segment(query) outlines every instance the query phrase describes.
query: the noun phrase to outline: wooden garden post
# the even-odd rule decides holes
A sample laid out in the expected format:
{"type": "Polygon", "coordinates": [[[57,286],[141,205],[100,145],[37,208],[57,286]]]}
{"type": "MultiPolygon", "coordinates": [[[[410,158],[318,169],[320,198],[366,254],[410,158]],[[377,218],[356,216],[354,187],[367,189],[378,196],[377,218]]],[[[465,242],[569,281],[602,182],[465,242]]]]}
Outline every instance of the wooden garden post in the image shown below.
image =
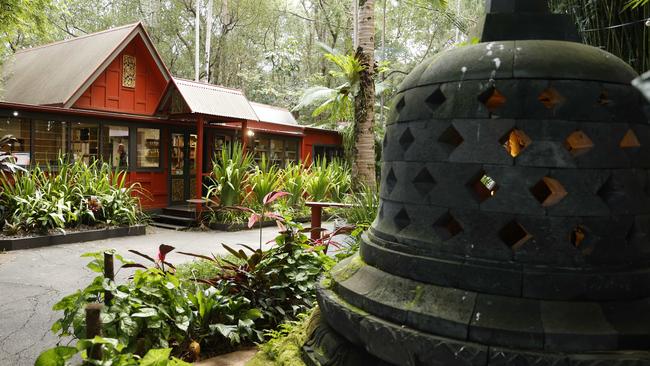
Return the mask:
{"type": "MultiPolygon", "coordinates": [[[[87,305],[85,310],[86,314],[86,339],[91,340],[97,336],[101,336],[101,321],[100,316],[103,305],[100,303],[92,303],[87,305]]],[[[94,344],[88,352],[88,358],[94,360],[101,360],[102,356],[101,344],[94,344]]]]}
{"type": "MultiPolygon", "coordinates": [[[[108,252],[104,252],[104,277],[109,280],[114,281],[114,257],[112,253],[108,252]]],[[[111,291],[105,289],[104,294],[104,303],[108,306],[112,306],[113,295],[111,291]]]]}

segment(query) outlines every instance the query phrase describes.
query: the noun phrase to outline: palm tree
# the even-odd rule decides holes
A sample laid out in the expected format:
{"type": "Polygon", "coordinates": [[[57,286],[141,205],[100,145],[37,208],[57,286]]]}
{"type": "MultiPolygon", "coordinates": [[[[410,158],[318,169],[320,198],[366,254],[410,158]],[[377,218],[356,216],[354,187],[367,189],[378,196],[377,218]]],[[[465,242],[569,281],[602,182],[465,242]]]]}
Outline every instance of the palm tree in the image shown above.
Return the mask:
{"type": "Polygon", "coordinates": [[[374,56],[375,38],[374,0],[358,0],[359,11],[358,18],[358,45],[355,56],[362,68],[359,74],[359,91],[354,100],[354,106],[355,122],[354,127],[355,143],[353,149],[353,175],[355,182],[372,188],[376,187],[375,154],[374,121],[375,89],[374,77],[375,69],[375,60],[374,56]]]}

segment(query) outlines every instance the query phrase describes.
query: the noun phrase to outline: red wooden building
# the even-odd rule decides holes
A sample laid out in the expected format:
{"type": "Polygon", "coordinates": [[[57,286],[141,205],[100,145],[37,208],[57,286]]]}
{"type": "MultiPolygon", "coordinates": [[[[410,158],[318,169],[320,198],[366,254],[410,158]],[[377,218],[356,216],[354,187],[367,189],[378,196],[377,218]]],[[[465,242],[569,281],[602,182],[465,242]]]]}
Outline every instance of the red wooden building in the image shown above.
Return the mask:
{"type": "Polygon", "coordinates": [[[150,209],[162,208],[201,196],[201,179],[197,179],[197,172],[208,173],[211,157],[230,141],[240,141],[259,158],[263,153],[277,164],[308,159],[315,156],[337,154],[342,143],[340,134],[334,131],[301,126],[286,109],[251,102],[238,90],[173,77],[161,59],[141,23],[138,23],[17,52],[13,58],[5,63],[3,81],[0,85],[0,135],[12,134],[20,140],[11,150],[23,166],[54,164],[60,152],[67,153],[74,159],[102,159],[127,170],[130,182],[140,182],[153,198],[142,202],[150,209]]]}

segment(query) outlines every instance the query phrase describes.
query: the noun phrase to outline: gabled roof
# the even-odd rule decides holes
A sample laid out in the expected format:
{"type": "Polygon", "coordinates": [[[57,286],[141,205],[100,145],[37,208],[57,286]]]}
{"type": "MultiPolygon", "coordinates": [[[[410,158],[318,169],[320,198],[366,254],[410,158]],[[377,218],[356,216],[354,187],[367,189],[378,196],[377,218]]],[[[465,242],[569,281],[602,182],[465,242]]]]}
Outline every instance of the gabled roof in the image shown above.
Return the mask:
{"type": "Polygon", "coordinates": [[[254,102],[250,102],[250,103],[258,117],[261,122],[265,122],[297,126],[298,124],[293,115],[287,109],[259,103],[254,102]]]}
{"type": "Polygon", "coordinates": [[[37,47],[18,51],[4,67],[3,77],[5,81],[0,99],[11,102],[39,105],[56,105],[70,107],[95,79],[136,36],[141,36],[167,81],[171,77],[140,22],[37,47]]]}
{"type": "Polygon", "coordinates": [[[257,121],[258,118],[253,108],[241,90],[233,89],[206,83],[193,81],[177,78],[173,78],[173,82],[192,113],[257,121]]]}

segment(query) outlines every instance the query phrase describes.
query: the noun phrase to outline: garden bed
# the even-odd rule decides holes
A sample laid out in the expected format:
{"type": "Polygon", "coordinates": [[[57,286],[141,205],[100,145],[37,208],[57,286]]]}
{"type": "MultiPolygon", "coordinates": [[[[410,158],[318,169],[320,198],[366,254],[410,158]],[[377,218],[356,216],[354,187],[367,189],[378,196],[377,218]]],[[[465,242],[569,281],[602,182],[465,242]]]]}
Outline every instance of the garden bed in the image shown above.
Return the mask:
{"type": "Polygon", "coordinates": [[[68,231],[65,233],[52,233],[43,235],[25,236],[14,236],[10,237],[6,236],[0,236],[0,251],[6,250],[7,251],[13,250],[28,249],[47,246],[82,242],[106,239],[119,237],[144,235],[146,232],[146,225],[135,225],[133,226],[91,228],[73,231],[68,231]]]}

